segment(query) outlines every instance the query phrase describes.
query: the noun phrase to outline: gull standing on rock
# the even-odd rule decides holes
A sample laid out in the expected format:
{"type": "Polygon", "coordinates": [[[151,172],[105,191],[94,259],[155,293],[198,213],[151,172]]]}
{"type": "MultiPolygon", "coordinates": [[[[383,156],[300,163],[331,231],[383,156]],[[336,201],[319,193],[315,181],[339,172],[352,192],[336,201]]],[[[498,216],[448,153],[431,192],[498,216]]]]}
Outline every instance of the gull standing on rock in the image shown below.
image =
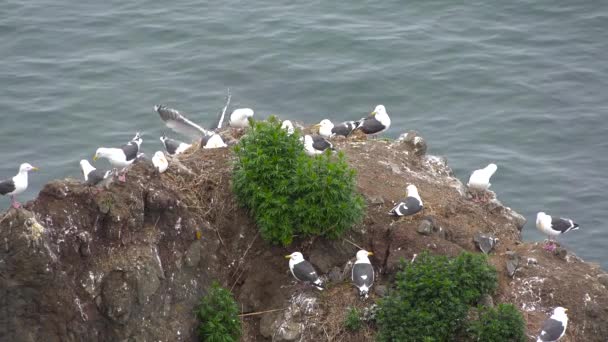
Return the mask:
{"type": "Polygon", "coordinates": [[[253,117],[254,113],[253,109],[249,108],[240,108],[235,110],[231,113],[230,118],[229,125],[234,128],[238,128],[242,129],[248,127],[249,123],[248,119],[253,117]]]}
{"type": "Polygon", "coordinates": [[[569,231],[579,229],[579,225],[572,220],[567,218],[554,218],[542,212],[537,213],[536,225],[537,229],[548,236],[548,241],[544,248],[551,251],[555,250],[555,243],[551,239],[551,237],[556,237],[569,231]]]}
{"type": "Polygon", "coordinates": [[[302,253],[298,252],[294,252],[291,254],[284,257],[289,258],[289,267],[292,274],[297,280],[302,282],[309,283],[313,284],[318,290],[323,290],[323,285],[321,280],[310,262],[304,259],[302,253]]]}
{"type": "Polygon", "coordinates": [[[125,180],[125,168],[133,163],[139,155],[140,147],[143,141],[139,132],[137,132],[134,138],[129,142],[119,148],[108,148],[102,147],[98,148],[93,158],[94,161],[100,158],[106,158],[110,163],[114,167],[123,169],[119,177],[119,181],[124,182],[125,180]]]}
{"type": "Polygon", "coordinates": [[[555,307],[552,314],[544,323],[541,332],[538,337],[536,341],[539,342],[555,342],[560,340],[565,334],[568,322],[568,317],[566,313],[569,310],[562,307],[555,307]]]}
{"type": "Polygon", "coordinates": [[[331,138],[337,136],[342,136],[347,137],[356,129],[360,122],[350,121],[343,122],[335,126],[329,119],[323,119],[320,123],[315,125],[314,127],[318,128],[319,135],[325,138],[331,138]]]}
{"type": "Polygon", "coordinates": [[[9,195],[11,199],[11,203],[14,208],[19,208],[21,205],[14,197],[19,194],[20,194],[26,190],[28,186],[28,172],[38,170],[38,168],[33,166],[28,163],[22,163],[19,168],[18,174],[10,179],[0,181],[0,195],[9,195]]]}
{"type": "Polygon", "coordinates": [[[375,276],[373,267],[368,257],[369,256],[374,254],[365,250],[359,250],[356,255],[356,260],[354,265],[353,265],[351,278],[354,284],[359,290],[360,297],[364,298],[368,298],[368,294],[370,289],[373,285],[375,276]]]}
{"type": "Polygon", "coordinates": [[[360,120],[358,125],[356,129],[360,130],[364,133],[368,135],[377,135],[385,131],[390,127],[391,121],[383,105],[377,105],[372,113],[367,117],[360,120]]]}
{"type": "Polygon", "coordinates": [[[98,170],[90,164],[88,160],[84,159],[80,161],[81,168],[85,182],[88,185],[93,186],[98,184],[105,179],[107,179],[112,172],[111,170],[106,171],[102,171],[98,170]]]}
{"type": "Polygon", "coordinates": [[[389,213],[389,215],[398,216],[408,216],[413,215],[417,213],[423,209],[423,203],[418,193],[416,186],[411,184],[406,187],[407,197],[399,202],[393,207],[389,213]]]}
{"type": "Polygon", "coordinates": [[[473,201],[477,202],[483,200],[487,200],[487,189],[491,186],[490,179],[497,170],[497,165],[492,163],[483,168],[476,170],[472,173],[470,177],[467,185],[473,197],[473,201]],[[482,199],[477,198],[479,193],[483,193],[482,199]]]}
{"type": "Polygon", "coordinates": [[[154,155],[152,159],[152,163],[153,163],[155,169],[160,173],[164,173],[167,169],[169,165],[169,164],[165,156],[162,151],[157,151],[154,155]]]}
{"type": "Polygon", "coordinates": [[[180,154],[184,152],[192,146],[191,144],[186,144],[186,143],[169,138],[164,134],[160,138],[160,140],[163,144],[168,154],[172,156],[180,154]]]}
{"type": "Polygon", "coordinates": [[[305,135],[303,138],[305,153],[310,156],[321,154],[326,150],[329,149],[333,151],[334,149],[332,144],[324,138],[318,135],[305,135]]]}

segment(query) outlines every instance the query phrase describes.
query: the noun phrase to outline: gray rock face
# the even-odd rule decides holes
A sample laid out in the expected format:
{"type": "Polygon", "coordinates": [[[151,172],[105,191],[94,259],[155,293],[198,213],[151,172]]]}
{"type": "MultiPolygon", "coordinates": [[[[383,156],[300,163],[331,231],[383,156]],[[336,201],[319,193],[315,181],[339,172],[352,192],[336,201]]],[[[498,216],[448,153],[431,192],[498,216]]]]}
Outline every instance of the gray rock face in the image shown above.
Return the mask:
{"type": "Polygon", "coordinates": [[[488,234],[479,233],[474,236],[474,242],[476,242],[478,247],[485,254],[489,254],[499,240],[493,236],[488,234]]]}
{"type": "Polygon", "coordinates": [[[412,130],[400,135],[396,142],[403,146],[407,151],[412,153],[417,156],[425,156],[427,149],[427,144],[424,138],[421,137],[417,131],[412,130]]]}
{"type": "Polygon", "coordinates": [[[479,304],[488,308],[493,308],[494,306],[493,297],[488,294],[484,294],[479,300],[479,304]]]}
{"type": "Polygon", "coordinates": [[[417,232],[423,235],[431,235],[431,234],[433,231],[433,225],[431,221],[426,219],[425,219],[421,221],[417,229],[417,232]]]}
{"type": "Polygon", "coordinates": [[[599,282],[603,285],[608,289],[608,274],[600,274],[597,278],[599,282]]]}
{"type": "Polygon", "coordinates": [[[520,259],[519,255],[512,251],[507,251],[506,254],[508,258],[506,262],[506,266],[508,275],[511,277],[513,277],[519,266],[520,259]]]}
{"type": "Polygon", "coordinates": [[[102,286],[101,297],[101,307],[99,308],[108,319],[120,324],[124,324],[128,321],[136,303],[136,282],[133,276],[127,272],[117,271],[113,271],[104,278],[102,286]]]}

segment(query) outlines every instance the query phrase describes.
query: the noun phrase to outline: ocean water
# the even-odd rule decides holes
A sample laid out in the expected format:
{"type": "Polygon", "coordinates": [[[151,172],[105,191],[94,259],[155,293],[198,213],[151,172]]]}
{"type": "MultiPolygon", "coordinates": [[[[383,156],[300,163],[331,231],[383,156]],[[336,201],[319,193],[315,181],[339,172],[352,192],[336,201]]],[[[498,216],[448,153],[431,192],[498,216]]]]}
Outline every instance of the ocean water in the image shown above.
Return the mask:
{"type": "MultiPolygon", "coordinates": [[[[19,199],[32,199],[49,179],[80,176],[78,160],[92,157],[97,146],[116,146],[130,139],[136,130],[145,133],[143,148],[149,155],[161,147],[158,137],[163,128],[152,106],[158,103],[171,105],[202,124],[210,124],[222,106],[227,87],[233,91],[233,105],[253,107],[260,118],[272,114],[313,124],[326,116],[336,121],[360,118],[380,103],[385,105],[394,122],[386,137],[395,137],[409,129],[416,129],[427,139],[432,154],[446,156],[457,175],[466,182],[471,171],[494,161],[499,167],[491,185],[502,201],[528,218],[523,237],[534,242],[543,239],[534,226],[536,211],[574,218],[583,228],[561,237],[560,241],[586,260],[598,262],[608,269],[608,215],[606,196],[608,192],[608,141],[606,137],[608,114],[608,3],[595,1],[533,0],[456,2],[445,0],[415,1],[356,1],[340,3],[317,1],[283,4],[269,0],[208,2],[136,0],[132,1],[4,0],[0,14],[0,108],[0,178],[13,177],[20,163],[28,161],[43,170],[30,176],[30,187],[19,199]]],[[[0,198],[0,208],[8,207],[9,198],[0,198]]]]}

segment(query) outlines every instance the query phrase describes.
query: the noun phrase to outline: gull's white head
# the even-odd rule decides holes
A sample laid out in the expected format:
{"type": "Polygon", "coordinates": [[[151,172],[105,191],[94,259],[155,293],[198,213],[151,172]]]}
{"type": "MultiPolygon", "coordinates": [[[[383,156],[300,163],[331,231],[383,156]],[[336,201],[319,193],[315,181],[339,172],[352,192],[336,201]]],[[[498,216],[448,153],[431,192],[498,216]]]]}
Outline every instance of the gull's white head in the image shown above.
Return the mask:
{"type": "Polygon", "coordinates": [[[26,172],[39,170],[38,168],[33,166],[28,163],[22,163],[19,168],[19,173],[24,173],[26,172]]]}
{"type": "Polygon", "coordinates": [[[303,261],[304,259],[302,253],[298,252],[294,252],[289,255],[285,256],[285,258],[291,259],[289,260],[294,262],[292,263],[297,263],[303,261]]]}
{"type": "Polygon", "coordinates": [[[373,255],[373,253],[365,250],[359,250],[356,254],[356,259],[359,260],[368,260],[368,256],[373,255]]]}
{"type": "Polygon", "coordinates": [[[164,134],[160,137],[160,141],[164,144],[167,139],[168,139],[165,133],[162,133],[164,134]]]}
{"type": "Polygon", "coordinates": [[[318,133],[322,136],[326,138],[330,138],[332,134],[332,130],[334,126],[332,122],[327,119],[325,119],[320,122],[313,127],[318,128],[318,133]]]}
{"type": "Polygon", "coordinates": [[[282,123],[281,128],[287,131],[287,134],[290,135],[294,133],[294,127],[291,121],[289,120],[284,120],[282,123]]]}
{"type": "Polygon", "coordinates": [[[406,186],[407,195],[413,197],[418,197],[418,191],[416,186],[412,184],[410,184],[406,186]]]}
{"type": "Polygon", "coordinates": [[[163,152],[161,151],[156,151],[153,157],[162,162],[167,162],[166,158],[165,157],[163,152]]]}
{"type": "Polygon", "coordinates": [[[567,312],[569,310],[563,307],[555,307],[553,311],[553,315],[566,317],[566,314],[567,312]]]}
{"type": "Polygon", "coordinates": [[[328,127],[333,128],[334,125],[333,124],[329,119],[323,119],[319,124],[320,127],[328,127]]]}
{"type": "Polygon", "coordinates": [[[372,113],[375,116],[386,116],[388,115],[386,111],[386,109],[384,105],[377,105],[372,113]]]}
{"type": "Polygon", "coordinates": [[[492,175],[496,172],[497,168],[497,165],[493,163],[492,163],[488,165],[487,165],[485,169],[490,175],[492,175]]]}
{"type": "Polygon", "coordinates": [[[143,141],[142,136],[140,133],[141,132],[136,132],[136,133],[132,140],[131,141],[136,143],[139,147],[143,141]]]}

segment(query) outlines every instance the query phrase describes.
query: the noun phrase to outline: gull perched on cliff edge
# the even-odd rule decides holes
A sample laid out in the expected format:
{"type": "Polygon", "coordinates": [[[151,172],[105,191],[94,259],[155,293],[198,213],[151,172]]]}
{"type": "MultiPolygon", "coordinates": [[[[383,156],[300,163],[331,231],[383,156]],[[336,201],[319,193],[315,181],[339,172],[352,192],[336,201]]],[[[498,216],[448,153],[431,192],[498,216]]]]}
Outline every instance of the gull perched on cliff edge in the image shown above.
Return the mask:
{"type": "Polygon", "coordinates": [[[553,309],[553,313],[543,324],[542,330],[537,339],[537,342],[555,342],[560,340],[564,335],[567,327],[568,321],[568,317],[566,313],[569,310],[562,307],[557,307],[553,309]]]}
{"type": "Polygon", "coordinates": [[[545,244],[545,249],[553,251],[555,248],[555,243],[551,241],[551,236],[556,237],[569,231],[579,229],[579,225],[572,220],[567,218],[554,218],[548,215],[543,212],[538,212],[536,222],[537,229],[548,236],[548,241],[546,245],[545,244]]]}
{"type": "Polygon", "coordinates": [[[417,213],[423,209],[423,203],[418,193],[416,186],[411,184],[406,187],[407,197],[399,202],[393,207],[389,213],[389,215],[398,216],[408,216],[413,215],[417,213]]]}
{"type": "Polygon", "coordinates": [[[381,133],[387,130],[390,126],[391,120],[386,111],[386,108],[382,105],[377,105],[372,113],[367,117],[360,120],[358,125],[356,129],[361,131],[366,134],[376,135],[381,133]]]}
{"type": "Polygon", "coordinates": [[[169,138],[163,133],[163,134],[160,138],[160,140],[163,144],[168,154],[172,156],[180,154],[184,152],[191,147],[191,144],[187,144],[183,142],[169,138]]]}
{"type": "Polygon", "coordinates": [[[19,168],[18,174],[10,179],[0,181],[0,195],[9,195],[11,199],[11,203],[14,208],[18,208],[22,205],[13,197],[23,192],[27,189],[28,185],[28,172],[38,170],[38,168],[33,166],[28,163],[22,163],[19,168]]]}
{"type": "Polygon", "coordinates": [[[133,139],[119,148],[109,148],[101,147],[97,149],[93,159],[94,161],[100,158],[106,158],[110,163],[114,167],[123,169],[119,177],[119,181],[124,182],[125,180],[125,174],[124,169],[135,161],[138,156],[140,149],[140,147],[143,141],[139,132],[137,132],[133,139]]]}
{"type": "Polygon", "coordinates": [[[169,164],[165,156],[162,151],[157,151],[152,158],[152,162],[154,166],[155,169],[160,173],[164,173],[167,169],[169,165],[169,164]]]}
{"type": "Polygon", "coordinates": [[[476,170],[472,173],[470,177],[467,185],[473,197],[473,201],[478,202],[476,201],[487,200],[487,189],[491,186],[490,179],[497,170],[497,165],[492,163],[483,168],[476,170]],[[477,198],[479,193],[483,193],[482,199],[477,198]]]}
{"type": "Polygon", "coordinates": [[[298,252],[294,252],[291,254],[284,257],[289,258],[289,267],[292,274],[297,280],[304,282],[313,284],[318,290],[323,290],[322,282],[312,265],[308,261],[304,259],[302,253],[298,252]]]}
{"type": "Polygon", "coordinates": [[[353,265],[351,277],[354,284],[359,290],[360,297],[364,298],[368,298],[368,294],[369,290],[373,285],[375,276],[373,267],[368,257],[369,256],[374,254],[365,250],[359,250],[356,255],[356,260],[354,265],[353,265]]]}
{"type": "Polygon", "coordinates": [[[253,117],[254,111],[250,108],[238,108],[231,113],[230,118],[229,125],[234,128],[240,128],[240,129],[248,127],[249,123],[248,119],[253,117]]]}
{"type": "Polygon", "coordinates": [[[306,135],[303,137],[304,149],[306,154],[310,156],[321,154],[326,150],[329,149],[333,151],[334,149],[332,144],[324,138],[318,135],[306,135]]]}
{"type": "Polygon", "coordinates": [[[337,136],[342,136],[347,137],[356,129],[360,122],[350,121],[343,122],[339,124],[335,125],[328,119],[324,119],[319,124],[313,125],[317,128],[320,135],[325,138],[331,138],[337,136]]]}

